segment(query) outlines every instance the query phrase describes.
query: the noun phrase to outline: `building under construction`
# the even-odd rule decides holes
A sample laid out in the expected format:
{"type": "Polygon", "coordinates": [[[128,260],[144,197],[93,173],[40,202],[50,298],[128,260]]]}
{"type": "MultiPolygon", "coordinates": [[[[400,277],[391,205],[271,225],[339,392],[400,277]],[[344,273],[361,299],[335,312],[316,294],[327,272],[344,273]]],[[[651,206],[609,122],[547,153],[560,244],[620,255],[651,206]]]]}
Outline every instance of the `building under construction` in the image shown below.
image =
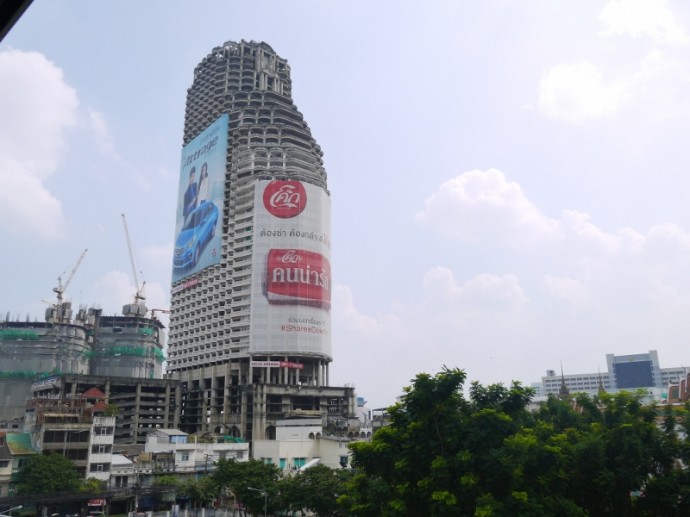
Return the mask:
{"type": "Polygon", "coordinates": [[[31,388],[32,400],[60,400],[64,401],[81,400],[98,409],[115,417],[114,442],[118,444],[144,444],[149,431],[156,428],[176,428],[180,418],[180,402],[182,398],[180,383],[176,380],[89,375],[61,374],[35,382],[31,388]]]}
{"type": "Polygon", "coordinates": [[[70,302],[63,302],[46,310],[46,322],[27,322],[8,321],[0,322],[0,420],[7,421],[23,417],[26,399],[31,396],[31,386],[37,382],[63,374],[80,375],[104,375],[126,378],[155,380],[162,378],[163,352],[163,325],[158,319],[146,316],[145,306],[137,312],[132,305],[125,305],[124,316],[103,316],[100,309],[80,309],[73,318],[70,302]]]}

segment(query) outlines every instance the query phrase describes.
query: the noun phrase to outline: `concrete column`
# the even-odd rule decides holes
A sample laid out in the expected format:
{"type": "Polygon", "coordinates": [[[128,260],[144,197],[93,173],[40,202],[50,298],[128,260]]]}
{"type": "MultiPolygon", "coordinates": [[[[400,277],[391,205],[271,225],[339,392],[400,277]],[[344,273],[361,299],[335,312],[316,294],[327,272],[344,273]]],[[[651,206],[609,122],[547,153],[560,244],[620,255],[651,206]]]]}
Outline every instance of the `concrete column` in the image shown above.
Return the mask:
{"type": "Polygon", "coordinates": [[[141,389],[142,387],[140,382],[137,382],[136,387],[135,404],[135,408],[134,415],[132,421],[132,437],[135,444],[138,436],[139,428],[140,402],[141,404],[141,389]]]}

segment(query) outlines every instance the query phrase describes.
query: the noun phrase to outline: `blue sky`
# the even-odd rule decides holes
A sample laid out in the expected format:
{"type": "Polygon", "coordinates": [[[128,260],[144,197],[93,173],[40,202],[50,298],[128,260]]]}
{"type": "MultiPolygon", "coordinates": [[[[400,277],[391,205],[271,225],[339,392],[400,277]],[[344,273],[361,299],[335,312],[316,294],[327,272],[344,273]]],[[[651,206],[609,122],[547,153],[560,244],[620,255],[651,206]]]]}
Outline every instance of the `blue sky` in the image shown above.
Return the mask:
{"type": "Polygon", "coordinates": [[[549,0],[284,2],[35,0],[0,46],[0,236],[2,240],[0,312],[14,319],[41,318],[59,275],[67,276],[84,248],[89,250],[65,295],[76,304],[98,305],[113,315],[134,298],[134,288],[120,214],[125,212],[140,276],[146,280],[147,306],[167,309],[185,97],[196,64],[216,45],[239,39],[265,41],[291,63],[294,99],[322,148],[331,191],[334,292],[332,384],[353,384],[372,406],[388,405],[418,371],[437,372],[445,365],[466,368],[469,379],[484,382],[536,381],[551,367],[568,373],[605,371],[605,353],[628,354],[658,349],[662,368],[690,363],[690,219],[687,133],[690,128],[690,8],[682,1],[627,0],[560,2],[549,0]]]}

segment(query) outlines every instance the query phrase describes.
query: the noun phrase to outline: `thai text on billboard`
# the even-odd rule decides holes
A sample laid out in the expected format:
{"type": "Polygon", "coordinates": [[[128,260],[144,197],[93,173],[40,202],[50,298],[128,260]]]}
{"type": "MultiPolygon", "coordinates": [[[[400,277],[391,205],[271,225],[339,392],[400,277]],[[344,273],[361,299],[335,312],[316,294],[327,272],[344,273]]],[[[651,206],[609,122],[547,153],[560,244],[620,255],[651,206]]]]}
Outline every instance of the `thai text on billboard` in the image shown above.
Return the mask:
{"type": "Polygon", "coordinates": [[[331,297],[332,285],[330,259],[330,198],[324,189],[307,183],[291,180],[261,180],[255,184],[251,323],[250,328],[250,354],[305,354],[331,358],[331,297]]]}
{"type": "Polygon", "coordinates": [[[173,262],[172,282],[174,283],[220,261],[222,217],[226,164],[229,115],[224,114],[210,125],[182,149],[173,262]]]}
{"type": "Polygon", "coordinates": [[[304,363],[299,363],[287,361],[256,361],[252,360],[250,363],[250,367],[270,367],[283,368],[300,369],[304,369],[304,363]]]}

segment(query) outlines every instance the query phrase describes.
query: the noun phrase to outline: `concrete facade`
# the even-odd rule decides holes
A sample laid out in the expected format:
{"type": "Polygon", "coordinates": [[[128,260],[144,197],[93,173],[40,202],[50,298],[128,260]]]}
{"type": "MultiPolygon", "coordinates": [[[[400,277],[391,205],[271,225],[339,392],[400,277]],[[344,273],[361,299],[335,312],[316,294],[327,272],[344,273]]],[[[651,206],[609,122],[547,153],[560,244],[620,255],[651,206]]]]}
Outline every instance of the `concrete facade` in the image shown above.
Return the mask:
{"type": "Polygon", "coordinates": [[[277,422],[297,411],[330,418],[336,431],[336,420],[347,421],[355,415],[354,388],[329,387],[329,356],[323,353],[250,356],[250,328],[252,316],[251,278],[253,269],[252,255],[254,188],[258,180],[297,180],[326,190],[327,186],[321,151],[302,115],[292,101],[289,65],[267,43],[228,42],[216,48],[195,68],[193,84],[188,90],[183,140],[186,145],[223,114],[229,114],[229,123],[222,218],[222,246],[219,262],[173,284],[172,289],[167,372],[184,386],[180,429],[189,432],[210,432],[240,436],[249,441],[274,437],[277,422]],[[251,365],[253,359],[269,362],[298,363],[301,369],[251,365]]]}
{"type": "Polygon", "coordinates": [[[84,394],[95,388],[102,393],[102,403],[104,407],[108,405],[112,406],[115,417],[114,442],[120,444],[145,444],[147,433],[152,429],[163,427],[167,428],[176,426],[180,418],[180,402],[182,398],[180,382],[169,379],[144,379],[102,376],[70,375],[64,374],[39,381],[33,385],[33,393],[35,397],[66,398],[89,400],[84,394]]]}

